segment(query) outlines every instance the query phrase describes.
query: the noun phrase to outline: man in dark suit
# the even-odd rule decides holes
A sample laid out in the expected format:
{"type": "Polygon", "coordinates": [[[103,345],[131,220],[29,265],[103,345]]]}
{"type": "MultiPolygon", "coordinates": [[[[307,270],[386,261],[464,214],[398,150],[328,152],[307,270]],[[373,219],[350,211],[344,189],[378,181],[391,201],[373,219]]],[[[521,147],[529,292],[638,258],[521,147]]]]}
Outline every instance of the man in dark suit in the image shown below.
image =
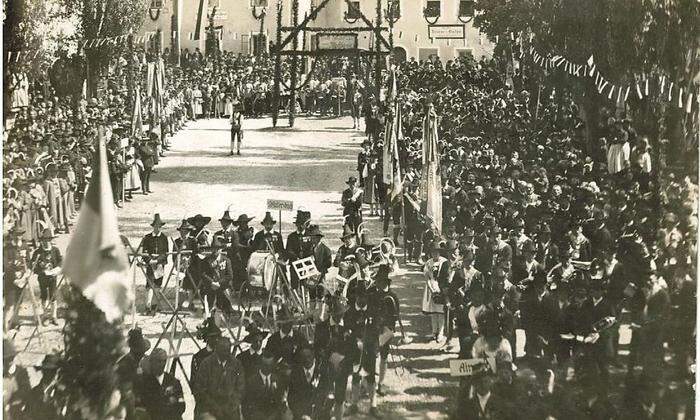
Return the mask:
{"type": "Polygon", "coordinates": [[[240,361],[247,379],[252,378],[257,369],[262,356],[263,351],[262,344],[268,333],[260,329],[254,324],[250,324],[246,329],[248,333],[243,341],[249,343],[250,347],[246,350],[238,354],[237,359],[240,361]]]}
{"type": "Polygon", "coordinates": [[[317,285],[308,285],[311,302],[311,308],[314,309],[318,300],[322,299],[324,295],[324,288],[319,284],[323,282],[328,271],[332,266],[332,252],[322,241],[323,235],[318,225],[310,225],[308,230],[306,236],[310,238],[313,248],[314,263],[320,274],[317,285]]]}
{"type": "Polygon", "coordinates": [[[150,187],[150,177],[156,162],[156,152],[147,138],[143,138],[138,148],[138,154],[143,165],[143,170],[141,174],[142,191],[144,195],[146,195],[151,192],[150,187]]]}
{"type": "Polygon", "coordinates": [[[349,226],[351,230],[356,231],[358,226],[362,223],[363,190],[357,187],[357,178],[351,175],[346,183],[349,187],[342,192],[341,203],[343,207],[343,215],[346,219],[345,224],[349,226]]]}
{"type": "Polygon", "coordinates": [[[535,256],[538,262],[540,262],[546,271],[551,270],[555,265],[559,263],[559,249],[557,245],[553,243],[551,236],[551,229],[548,224],[542,224],[539,228],[535,246],[536,252],[535,256]]]}
{"type": "Polygon", "coordinates": [[[263,226],[263,230],[257,232],[254,236],[252,246],[253,252],[258,251],[269,251],[271,248],[276,255],[281,256],[284,251],[284,246],[281,234],[273,229],[274,225],[277,223],[272,217],[270,212],[267,212],[261,223],[263,226]]]}
{"type": "MultiPolygon", "coordinates": [[[[213,354],[216,347],[217,340],[221,337],[221,331],[215,322],[213,318],[206,318],[202,324],[197,327],[196,337],[204,341],[206,346],[193,355],[191,363],[190,378],[190,383],[194,385],[197,381],[197,376],[203,361],[208,357],[213,354]]],[[[201,408],[195,404],[195,413],[199,413],[201,408]]]]}
{"type": "Polygon", "coordinates": [[[286,402],[284,399],[284,392],[285,388],[282,379],[275,370],[276,362],[276,357],[270,350],[266,349],[262,354],[255,373],[251,377],[246,380],[245,392],[243,396],[242,405],[242,409],[243,415],[246,420],[277,420],[282,418],[282,414],[286,408],[286,402]]]}
{"type": "Polygon", "coordinates": [[[288,307],[284,306],[279,311],[277,317],[277,323],[279,327],[278,331],[271,335],[267,342],[266,347],[275,357],[275,362],[281,362],[285,363],[287,367],[293,365],[299,349],[308,344],[305,338],[293,329],[294,319],[288,307]]]}
{"type": "Polygon", "coordinates": [[[336,419],[343,419],[347,388],[347,380],[352,371],[352,361],[351,357],[355,344],[344,324],[345,307],[338,297],[328,295],[327,302],[330,314],[328,318],[317,323],[314,332],[314,351],[319,362],[328,366],[324,371],[326,378],[324,383],[328,385],[329,393],[333,393],[334,401],[334,414],[336,419]]]}
{"type": "Polygon", "coordinates": [[[390,349],[391,338],[393,337],[399,317],[399,300],[397,295],[390,289],[391,281],[389,277],[390,269],[388,265],[381,265],[379,268],[375,277],[375,286],[370,290],[372,303],[370,304],[375,308],[380,339],[378,351],[380,357],[378,381],[377,386],[377,393],[381,396],[385,395],[382,387],[385,377],[388,364],[388,357],[390,349]]]}
{"type": "Polygon", "coordinates": [[[309,418],[318,418],[323,408],[321,405],[325,400],[327,392],[321,385],[321,380],[326,379],[321,376],[321,368],[320,363],[315,359],[313,348],[306,346],[301,349],[299,353],[299,360],[292,368],[289,383],[288,397],[289,405],[295,420],[301,420],[305,415],[309,418]]]}
{"type": "Polygon", "coordinates": [[[245,380],[243,369],[239,361],[234,358],[231,352],[231,344],[228,338],[221,337],[217,341],[215,352],[204,360],[201,365],[192,389],[197,405],[201,410],[202,415],[206,414],[218,420],[239,420],[241,404],[245,380]]]}
{"type": "Polygon", "coordinates": [[[155,315],[157,306],[158,305],[153,303],[154,289],[159,290],[162,285],[165,265],[167,261],[167,255],[169,248],[169,242],[168,238],[161,230],[162,226],[166,224],[161,220],[160,216],[157,212],[151,225],[153,230],[142,238],[141,248],[143,255],[142,260],[146,267],[146,275],[148,280],[146,285],[147,291],[146,307],[145,314],[155,315]]]}
{"type": "Polygon", "coordinates": [[[166,420],[181,419],[185,409],[185,403],[182,388],[180,382],[171,374],[164,371],[168,357],[166,351],[160,348],[155,348],[147,358],[147,371],[141,375],[141,383],[139,388],[140,394],[140,400],[152,420],[166,420]]]}
{"type": "Polygon", "coordinates": [[[459,419],[482,420],[501,418],[499,410],[503,410],[505,406],[498,396],[492,391],[494,379],[490,373],[482,373],[481,376],[474,379],[475,383],[474,388],[475,391],[471,397],[464,395],[458,403],[458,407],[452,418],[459,419]]]}
{"type": "Polygon", "coordinates": [[[285,253],[290,265],[290,281],[292,286],[295,290],[299,288],[299,279],[294,269],[291,265],[293,262],[313,255],[313,246],[311,238],[306,232],[312,213],[298,209],[295,221],[296,230],[288,235],[285,253]]]}

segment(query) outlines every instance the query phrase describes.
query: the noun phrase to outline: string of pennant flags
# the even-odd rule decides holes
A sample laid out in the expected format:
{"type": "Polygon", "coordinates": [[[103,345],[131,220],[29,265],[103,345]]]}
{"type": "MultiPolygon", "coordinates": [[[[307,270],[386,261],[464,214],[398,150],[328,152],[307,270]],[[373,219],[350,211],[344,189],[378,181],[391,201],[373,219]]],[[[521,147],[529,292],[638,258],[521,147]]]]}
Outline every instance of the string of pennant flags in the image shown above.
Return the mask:
{"type": "Polygon", "coordinates": [[[5,61],[9,63],[13,62],[25,61],[30,58],[35,59],[41,51],[41,49],[37,49],[32,51],[27,50],[17,51],[8,51],[7,56],[7,61],[5,61]]]}
{"type": "Polygon", "coordinates": [[[640,101],[646,97],[655,96],[671,104],[675,104],[680,109],[684,109],[686,113],[692,113],[694,101],[697,105],[696,110],[700,107],[700,91],[689,89],[685,91],[682,85],[673,81],[669,75],[658,73],[639,75],[635,76],[635,80],[625,85],[612,82],[603,75],[598,70],[593,53],[584,64],[577,64],[560,55],[542,54],[536,50],[532,44],[534,36],[530,35],[530,45],[525,49],[522,34],[516,35],[511,32],[511,41],[515,43],[520,47],[519,58],[522,59],[527,53],[535,64],[546,70],[561,70],[570,76],[579,78],[586,77],[593,79],[598,93],[617,103],[626,103],[631,95],[636,96],[640,101]]]}
{"type": "MultiPolygon", "coordinates": [[[[128,40],[129,34],[125,34],[127,35],[122,35],[110,37],[98,38],[86,40],[81,43],[81,48],[86,49],[92,48],[101,47],[105,45],[118,45],[128,40]]],[[[142,43],[150,40],[155,37],[157,32],[153,31],[149,32],[146,32],[142,35],[134,36],[134,42],[138,43],[142,43]]]]}

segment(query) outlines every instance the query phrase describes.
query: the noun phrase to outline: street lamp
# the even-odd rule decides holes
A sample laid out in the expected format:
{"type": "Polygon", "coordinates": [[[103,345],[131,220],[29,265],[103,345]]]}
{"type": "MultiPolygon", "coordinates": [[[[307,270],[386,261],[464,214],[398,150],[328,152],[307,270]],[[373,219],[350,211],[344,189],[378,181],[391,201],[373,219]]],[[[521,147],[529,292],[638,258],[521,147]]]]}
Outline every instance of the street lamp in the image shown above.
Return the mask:
{"type": "Polygon", "coordinates": [[[360,18],[360,14],[359,1],[354,1],[352,2],[348,2],[348,10],[344,12],[344,19],[347,23],[352,24],[356,23],[360,18]]]}
{"type": "Polygon", "coordinates": [[[385,11],[385,15],[387,19],[391,24],[395,24],[401,17],[400,0],[389,0],[388,3],[387,8],[385,11]]]}
{"type": "Polygon", "coordinates": [[[265,18],[266,14],[266,10],[268,5],[268,0],[251,0],[252,12],[253,17],[257,20],[261,20],[265,18]]]}
{"type": "Polygon", "coordinates": [[[462,23],[469,23],[474,17],[475,13],[474,11],[475,1],[471,0],[461,0],[459,5],[458,18],[462,23]]]}
{"type": "Polygon", "coordinates": [[[440,6],[440,1],[428,1],[426,6],[423,10],[423,14],[424,18],[429,25],[433,25],[437,23],[441,15],[440,6]]]}

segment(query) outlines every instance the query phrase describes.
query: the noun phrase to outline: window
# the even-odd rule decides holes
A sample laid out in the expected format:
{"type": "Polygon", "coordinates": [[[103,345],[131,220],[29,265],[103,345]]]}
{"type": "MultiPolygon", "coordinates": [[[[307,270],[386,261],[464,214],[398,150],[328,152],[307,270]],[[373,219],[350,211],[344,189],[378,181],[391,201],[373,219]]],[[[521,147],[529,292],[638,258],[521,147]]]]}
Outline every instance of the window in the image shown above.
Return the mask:
{"type": "Polygon", "coordinates": [[[268,7],[268,0],[251,0],[251,6],[254,7],[268,7]]]}
{"type": "Polygon", "coordinates": [[[350,19],[359,19],[360,17],[360,1],[350,1],[348,5],[347,18],[350,19]]]}
{"type": "Polygon", "coordinates": [[[439,17],[441,14],[441,1],[437,0],[428,0],[426,4],[425,12],[426,16],[431,17],[439,17]]]}
{"type": "Polygon", "coordinates": [[[258,33],[252,35],[252,41],[253,55],[257,56],[267,54],[267,35],[258,33]]]}
{"type": "Polygon", "coordinates": [[[436,48],[420,48],[419,51],[418,57],[419,61],[432,61],[437,58],[439,57],[438,54],[438,49],[436,48]]]}
{"type": "Polygon", "coordinates": [[[468,58],[473,59],[473,53],[472,49],[459,49],[458,48],[457,53],[458,58],[464,58],[464,59],[468,58]]]}
{"type": "Polygon", "coordinates": [[[150,4],[150,8],[153,9],[162,9],[163,7],[163,0],[151,0],[150,4]]]}
{"type": "Polygon", "coordinates": [[[472,0],[461,0],[459,4],[459,12],[458,16],[465,17],[470,17],[474,15],[474,1],[472,0]]]}

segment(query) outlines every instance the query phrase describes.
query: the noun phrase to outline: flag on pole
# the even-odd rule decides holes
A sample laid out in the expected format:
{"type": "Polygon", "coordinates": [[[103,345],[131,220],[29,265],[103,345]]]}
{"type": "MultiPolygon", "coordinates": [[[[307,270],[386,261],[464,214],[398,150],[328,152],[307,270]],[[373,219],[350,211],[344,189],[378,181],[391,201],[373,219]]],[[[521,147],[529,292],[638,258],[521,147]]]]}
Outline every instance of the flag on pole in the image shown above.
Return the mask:
{"type": "Polygon", "coordinates": [[[442,190],[440,168],[440,153],[438,147],[438,118],[432,103],[430,103],[423,122],[423,164],[421,182],[421,208],[429,221],[441,234],[442,228],[442,190]]]}
{"type": "Polygon", "coordinates": [[[392,70],[390,90],[387,93],[387,103],[392,105],[392,112],[386,122],[385,135],[385,139],[383,149],[383,181],[387,186],[387,192],[392,202],[401,197],[403,189],[399,157],[399,150],[398,140],[402,137],[401,110],[396,100],[397,95],[396,74],[392,70]]]}
{"type": "Polygon", "coordinates": [[[131,132],[132,136],[136,136],[140,137],[142,135],[143,125],[143,121],[141,107],[141,101],[140,86],[136,85],[135,89],[134,102],[131,125],[131,132]]]}
{"type": "Polygon", "coordinates": [[[127,275],[128,265],[125,251],[123,247],[117,225],[117,218],[113,202],[112,190],[108,171],[104,127],[100,127],[98,137],[97,163],[82,206],[75,230],[69,242],[62,271],[72,284],[81,290],[84,296],[104,312],[108,322],[119,320],[128,309],[133,298],[127,275]]]}

